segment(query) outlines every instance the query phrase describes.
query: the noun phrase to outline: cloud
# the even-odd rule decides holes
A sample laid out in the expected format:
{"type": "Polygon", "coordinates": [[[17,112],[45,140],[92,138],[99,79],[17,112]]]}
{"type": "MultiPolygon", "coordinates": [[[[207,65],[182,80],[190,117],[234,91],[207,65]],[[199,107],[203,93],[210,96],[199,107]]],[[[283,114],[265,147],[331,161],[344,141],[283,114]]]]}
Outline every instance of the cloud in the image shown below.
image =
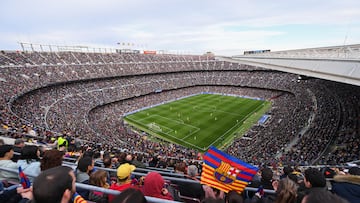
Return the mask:
{"type": "Polygon", "coordinates": [[[262,0],[247,1],[231,0],[227,1],[209,0],[188,1],[182,0],[163,1],[159,0],[146,1],[142,0],[75,0],[48,1],[42,0],[23,1],[19,0],[5,0],[0,2],[0,41],[1,49],[12,48],[17,41],[58,44],[86,44],[107,46],[116,46],[116,42],[128,42],[143,45],[148,49],[176,50],[193,50],[199,52],[210,50],[216,51],[267,48],[276,49],[306,45],[310,46],[320,44],[319,42],[342,42],[348,26],[348,41],[359,43],[360,30],[354,28],[359,27],[360,11],[360,1],[350,0],[337,1],[333,0],[324,1],[298,0],[291,1],[281,0],[272,1],[262,0]]]}

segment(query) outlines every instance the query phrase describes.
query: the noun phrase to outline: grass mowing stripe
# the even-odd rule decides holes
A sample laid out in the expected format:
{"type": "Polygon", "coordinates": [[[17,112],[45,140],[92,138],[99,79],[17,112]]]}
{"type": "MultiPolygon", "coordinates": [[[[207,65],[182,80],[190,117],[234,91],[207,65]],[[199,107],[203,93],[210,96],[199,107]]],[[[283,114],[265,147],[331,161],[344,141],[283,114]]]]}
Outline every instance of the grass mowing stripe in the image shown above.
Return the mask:
{"type": "MultiPolygon", "coordinates": [[[[255,112],[260,110],[270,102],[259,100],[249,99],[237,97],[214,94],[199,94],[154,107],[126,116],[124,120],[151,135],[189,147],[204,151],[211,145],[220,147],[227,143],[231,142],[234,135],[242,129],[248,129],[246,119],[249,119],[255,112]]],[[[252,124],[258,120],[253,120],[252,124]]]]}

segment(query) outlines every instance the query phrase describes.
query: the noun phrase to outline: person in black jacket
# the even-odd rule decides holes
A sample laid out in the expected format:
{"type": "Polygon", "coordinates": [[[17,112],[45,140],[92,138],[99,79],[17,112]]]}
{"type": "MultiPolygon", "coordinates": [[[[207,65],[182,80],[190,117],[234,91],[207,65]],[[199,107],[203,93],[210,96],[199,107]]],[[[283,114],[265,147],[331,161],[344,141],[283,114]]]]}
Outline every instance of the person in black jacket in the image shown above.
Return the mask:
{"type": "Polygon", "coordinates": [[[197,178],[198,174],[198,169],[195,165],[191,165],[187,167],[187,175],[184,177],[188,180],[193,180],[197,182],[186,182],[176,181],[175,184],[177,184],[180,195],[188,197],[195,198],[199,199],[200,201],[204,199],[205,195],[204,189],[197,178]]]}
{"type": "Polygon", "coordinates": [[[32,201],[32,188],[22,189],[24,188],[17,186],[19,185],[13,185],[6,188],[5,188],[3,183],[0,180],[0,202],[13,203],[25,203],[30,202],[31,199],[32,201]]]}
{"type": "Polygon", "coordinates": [[[23,141],[21,138],[19,138],[15,140],[14,143],[13,147],[14,153],[13,158],[11,159],[13,162],[17,162],[20,159],[21,155],[22,149],[25,145],[24,139],[23,141]]]}
{"type": "MultiPolygon", "coordinates": [[[[269,168],[264,168],[260,170],[261,174],[260,181],[256,180],[252,179],[254,180],[248,185],[248,187],[257,188],[261,187],[264,189],[274,190],[273,186],[272,185],[273,175],[273,171],[269,168]]],[[[255,194],[255,192],[246,191],[244,192],[245,198],[246,199],[252,199],[252,198],[255,194]]]]}

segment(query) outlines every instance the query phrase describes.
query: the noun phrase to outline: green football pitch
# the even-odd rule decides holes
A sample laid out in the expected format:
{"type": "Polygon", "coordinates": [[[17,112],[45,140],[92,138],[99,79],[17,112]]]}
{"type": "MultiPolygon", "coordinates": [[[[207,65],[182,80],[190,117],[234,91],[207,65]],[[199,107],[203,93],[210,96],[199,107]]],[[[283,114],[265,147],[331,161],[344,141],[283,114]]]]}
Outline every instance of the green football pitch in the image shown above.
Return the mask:
{"type": "Polygon", "coordinates": [[[250,99],[241,97],[216,94],[199,94],[158,105],[127,115],[124,119],[128,124],[149,134],[158,138],[182,145],[188,147],[202,151],[206,151],[212,145],[220,149],[231,143],[234,137],[240,137],[256,123],[261,117],[272,105],[269,101],[250,99]]]}

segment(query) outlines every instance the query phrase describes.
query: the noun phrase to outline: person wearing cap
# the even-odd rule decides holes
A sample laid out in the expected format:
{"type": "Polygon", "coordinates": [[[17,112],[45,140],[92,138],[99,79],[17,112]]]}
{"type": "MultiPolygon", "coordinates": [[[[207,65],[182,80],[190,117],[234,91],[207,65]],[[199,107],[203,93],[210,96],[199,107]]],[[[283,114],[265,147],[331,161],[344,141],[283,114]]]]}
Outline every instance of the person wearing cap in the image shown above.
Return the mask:
{"type": "MultiPolygon", "coordinates": [[[[109,189],[120,191],[122,191],[129,188],[134,188],[131,183],[131,174],[136,168],[135,166],[128,163],[124,163],[119,166],[117,170],[117,182],[112,184],[109,189]]],[[[109,202],[111,202],[115,197],[114,195],[109,195],[109,202]]]]}
{"type": "Polygon", "coordinates": [[[347,200],[351,203],[360,202],[360,168],[358,167],[353,167],[349,169],[349,174],[343,175],[336,175],[334,176],[334,180],[332,184],[332,192],[347,200]]]}
{"type": "MultiPolygon", "coordinates": [[[[1,145],[0,148],[0,167],[18,170],[18,164],[12,161],[11,158],[12,158],[14,153],[12,145],[1,145]]],[[[2,170],[0,170],[0,181],[5,180],[10,181],[8,180],[15,181],[19,181],[18,174],[16,173],[7,172],[2,170]]]]}

